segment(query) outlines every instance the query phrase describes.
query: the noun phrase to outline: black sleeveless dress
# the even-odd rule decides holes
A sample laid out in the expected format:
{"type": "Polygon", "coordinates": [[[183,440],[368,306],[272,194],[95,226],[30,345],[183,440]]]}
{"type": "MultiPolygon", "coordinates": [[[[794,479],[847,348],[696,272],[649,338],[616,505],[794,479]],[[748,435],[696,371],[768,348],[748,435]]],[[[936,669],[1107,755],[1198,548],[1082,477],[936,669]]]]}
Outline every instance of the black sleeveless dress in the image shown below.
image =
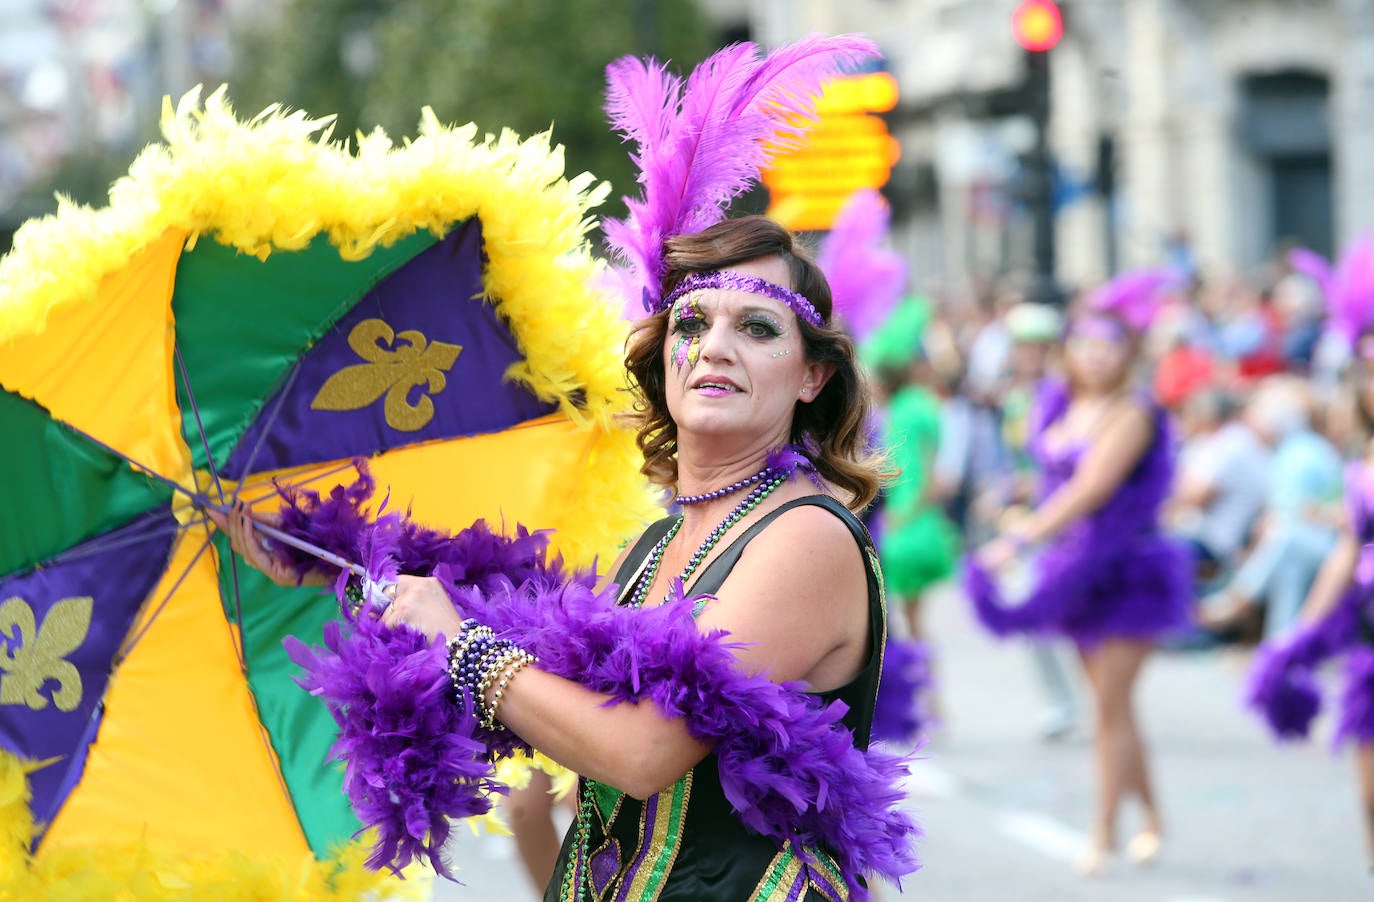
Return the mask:
{"type": "MultiPolygon", "coordinates": [[[[568,830],[544,902],[572,902],[577,899],[620,902],[812,902],[848,900],[849,893],[831,856],[823,849],[807,850],[819,866],[805,866],[790,844],[779,849],[774,840],[748,831],[733,812],[720,784],[716,755],[710,754],[670,787],[642,802],[603,784],[583,778],[578,784],[579,800],[593,800],[586,872],[580,896],[567,871],[574,866],[576,823],[568,830]]],[[[868,746],[886,635],[885,597],[876,552],[863,524],[830,496],[814,495],[788,502],[759,520],[727,547],[688,589],[688,595],[717,592],[751,539],[785,511],[804,504],[825,507],[845,522],[863,553],[868,589],[869,651],[862,671],[846,686],[819,694],[826,703],[842,699],[849,709],[842,719],[861,750],[868,746]]],[[[623,604],[651,548],[669,529],[676,518],[664,518],[646,529],[615,576],[623,604]]]]}

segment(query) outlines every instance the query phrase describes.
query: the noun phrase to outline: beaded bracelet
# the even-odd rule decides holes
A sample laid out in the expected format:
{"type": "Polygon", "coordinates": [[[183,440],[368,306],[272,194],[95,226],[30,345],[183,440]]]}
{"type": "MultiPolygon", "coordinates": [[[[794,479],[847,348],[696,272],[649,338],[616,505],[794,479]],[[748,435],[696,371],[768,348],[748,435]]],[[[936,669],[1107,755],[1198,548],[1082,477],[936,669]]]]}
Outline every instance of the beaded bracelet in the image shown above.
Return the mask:
{"type": "Polygon", "coordinates": [[[495,729],[499,726],[498,713],[506,689],[519,671],[530,664],[537,663],[537,657],[521,649],[521,654],[507,664],[497,681],[495,690],[487,710],[487,725],[489,729],[495,729]]]}
{"type": "Polygon", "coordinates": [[[495,713],[506,687],[519,669],[536,659],[510,640],[498,639],[492,629],[470,618],[461,624],[460,628],[447,642],[449,678],[455,692],[455,700],[460,700],[465,690],[470,695],[481,725],[488,730],[498,730],[495,713]],[[494,683],[497,687],[496,701],[490,706],[486,704],[485,693],[494,683]]]}
{"type": "MultiPolygon", "coordinates": [[[[483,712],[481,725],[488,730],[497,730],[495,713],[499,704],[494,701],[489,706],[485,700],[487,690],[494,684],[499,684],[501,675],[505,674],[517,661],[528,661],[534,659],[530,654],[512,643],[509,647],[505,648],[495,657],[487,668],[476,690],[475,697],[483,712]]],[[[499,686],[497,690],[504,694],[504,686],[499,686]]]]}

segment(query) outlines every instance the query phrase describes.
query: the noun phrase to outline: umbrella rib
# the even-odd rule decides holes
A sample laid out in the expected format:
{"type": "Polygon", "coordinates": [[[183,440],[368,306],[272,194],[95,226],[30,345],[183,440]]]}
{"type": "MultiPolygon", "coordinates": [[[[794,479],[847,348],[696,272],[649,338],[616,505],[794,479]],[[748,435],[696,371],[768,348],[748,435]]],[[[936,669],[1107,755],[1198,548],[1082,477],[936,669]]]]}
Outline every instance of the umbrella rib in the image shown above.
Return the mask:
{"type": "Polygon", "coordinates": [[[237,501],[247,476],[253,472],[253,465],[265,442],[266,438],[284,406],[284,402],[300,370],[300,362],[298,361],[292,368],[279,391],[276,403],[263,423],[260,434],[250,452],[242,471],[242,475],[233,492],[233,500],[237,501]]]}
{"type": "Polygon", "coordinates": [[[212,476],[221,504],[224,500],[224,492],[209,444],[208,439],[179,346],[174,345],[174,355],[183,386],[187,396],[202,446],[205,451],[207,466],[212,476]]]}
{"type": "MultiPolygon", "coordinates": [[[[170,478],[148,467],[90,434],[63,421],[62,426],[113,456],[120,458],[136,470],[161,483],[177,493],[187,496],[198,506],[227,515],[231,510],[229,506],[215,501],[197,491],[189,489],[170,478]]],[[[342,569],[346,569],[360,577],[367,577],[367,572],[365,568],[315,544],[254,519],[251,523],[255,529],[272,538],[342,569]]],[[[22,396],[14,396],[48,415],[47,411],[35,402],[22,396]]]]}
{"type": "MultiPolygon", "coordinates": [[[[109,533],[68,549],[49,559],[42,566],[51,567],[132,545],[159,538],[169,532],[174,534],[187,527],[179,523],[166,524],[160,522],[144,532],[124,534],[112,539],[109,533]]],[[[205,518],[200,518],[196,523],[203,522],[205,518]]],[[[186,526],[198,525],[194,523],[186,526]]]]}
{"type": "Polygon", "coordinates": [[[122,645],[119,654],[119,660],[126,658],[150,628],[152,624],[165,608],[171,598],[183,584],[211,544],[207,530],[207,537],[205,541],[151,614],[141,622],[137,632],[122,645]]]}
{"type": "MultiPolygon", "coordinates": [[[[207,466],[211,474],[220,503],[224,504],[225,496],[224,490],[203,423],[179,346],[174,345],[174,355],[181,378],[206,458],[207,466]]],[[[240,627],[233,640],[240,665],[246,667],[246,650],[242,645],[241,637],[243,618],[243,611],[237,562],[237,556],[231,553],[229,557],[229,569],[234,611],[234,622],[240,627]]],[[[207,529],[207,543],[209,538],[207,529]]]]}

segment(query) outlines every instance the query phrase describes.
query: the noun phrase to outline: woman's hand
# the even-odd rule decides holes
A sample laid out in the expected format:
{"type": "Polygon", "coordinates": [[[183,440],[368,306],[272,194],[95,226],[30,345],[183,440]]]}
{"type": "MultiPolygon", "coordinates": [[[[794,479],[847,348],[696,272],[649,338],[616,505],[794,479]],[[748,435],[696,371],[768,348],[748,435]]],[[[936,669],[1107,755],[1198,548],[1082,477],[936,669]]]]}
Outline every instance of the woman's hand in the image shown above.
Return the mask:
{"type": "Polygon", "coordinates": [[[1022,548],[1022,543],[1006,537],[999,537],[990,541],[981,547],[977,553],[978,562],[986,569],[993,572],[1003,570],[1018,557],[1022,548]]]}
{"type": "Polygon", "coordinates": [[[229,537],[231,547],[246,563],[263,573],[275,584],[283,586],[295,586],[305,584],[324,585],[327,581],[325,574],[309,573],[302,580],[293,568],[271,551],[271,540],[251,526],[256,521],[278,528],[281,518],[274,512],[251,514],[246,503],[240,499],[234,503],[229,513],[225,514],[209,508],[205,509],[208,518],[229,537]]]}
{"type": "Polygon", "coordinates": [[[431,577],[421,577],[401,575],[394,586],[387,587],[384,592],[393,599],[381,616],[382,622],[392,628],[405,624],[421,632],[432,641],[436,635],[451,636],[460,629],[463,617],[439,580],[431,577]]]}

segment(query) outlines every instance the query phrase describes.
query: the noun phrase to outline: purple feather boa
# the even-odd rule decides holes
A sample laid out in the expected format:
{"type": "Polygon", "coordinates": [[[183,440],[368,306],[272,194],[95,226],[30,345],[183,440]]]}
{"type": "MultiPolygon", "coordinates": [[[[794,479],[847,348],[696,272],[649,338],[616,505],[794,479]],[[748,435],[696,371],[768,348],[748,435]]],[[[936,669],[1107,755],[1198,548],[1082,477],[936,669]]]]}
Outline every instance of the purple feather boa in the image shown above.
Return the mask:
{"type": "Polygon", "coordinates": [[[1356,647],[1360,628],[1358,604],[1363,593],[1356,587],[1346,592],[1338,604],[1322,619],[1295,629],[1287,635],[1264,643],[1257,651],[1248,674],[1245,702],[1262,716],[1277,739],[1286,740],[1306,738],[1322,704],[1321,692],[1314,675],[1315,669],[1326,660],[1351,650],[1350,677],[1344,700],[1342,719],[1336,734],[1337,741],[1350,736],[1374,739],[1374,715],[1369,712],[1370,701],[1358,693],[1374,693],[1365,649],[1356,647]]]}
{"type": "MultiPolygon", "coordinates": [[[[340,554],[364,561],[372,578],[387,578],[400,571],[432,574],[446,585],[459,608],[540,657],[539,667],[606,694],[611,704],[650,701],[671,717],[682,717],[694,737],[715,747],[723,790],[746,826],[781,843],[791,841],[799,850],[823,846],[833,852],[847,882],[861,899],[859,876],[871,874],[895,881],[918,867],[911,845],[921,831],[901,808],[905,759],[876,751],[860,752],[842,723],[843,703],[825,705],[800,684],[782,684],[741,672],[724,633],[700,633],[679,584],[674,601],[660,607],[635,610],[615,606],[613,591],[594,592],[592,574],[566,574],[559,560],[547,560],[547,536],[518,528],[514,539],[498,535],[479,522],[455,535],[419,528],[394,512],[369,523],[362,508],[372,489],[364,471],[359,482],[324,499],[313,493],[289,494],[282,527],[340,554]]],[[[342,728],[332,754],[346,762],[345,789],[363,825],[379,831],[369,866],[398,868],[424,857],[447,876],[440,854],[449,818],[483,813],[490,805],[492,759],[525,748],[514,736],[479,730],[468,697],[457,707],[447,691],[443,642],[426,642],[408,628],[393,630],[364,617],[330,625],[323,650],[286,640],[292,659],[307,671],[300,684],[327,703],[342,728]]],[[[296,567],[303,574],[316,565],[302,561],[296,567]]]]}
{"type": "Polygon", "coordinates": [[[889,636],[884,653],[880,682],[872,725],[872,739],[908,744],[916,742],[931,723],[929,699],[933,685],[928,648],[921,641],[902,639],[889,636]]]}

